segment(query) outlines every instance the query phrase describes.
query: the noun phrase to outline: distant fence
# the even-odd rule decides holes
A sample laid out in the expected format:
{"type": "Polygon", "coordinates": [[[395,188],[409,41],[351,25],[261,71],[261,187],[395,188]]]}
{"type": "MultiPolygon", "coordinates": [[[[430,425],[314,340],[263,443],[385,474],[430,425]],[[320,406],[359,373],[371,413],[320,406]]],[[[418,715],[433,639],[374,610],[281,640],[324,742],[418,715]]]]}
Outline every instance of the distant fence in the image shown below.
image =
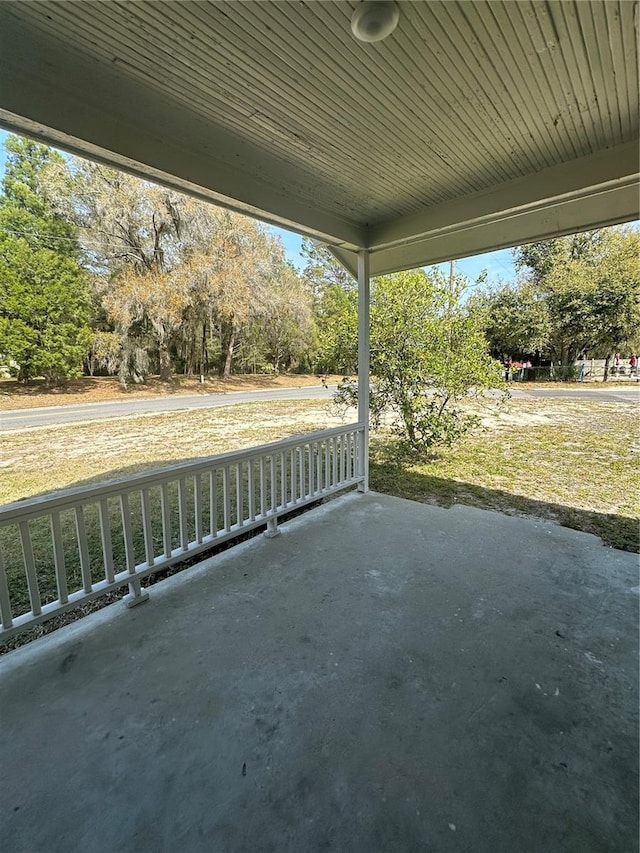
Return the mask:
{"type": "Polygon", "coordinates": [[[364,480],[364,428],[354,424],[252,448],[220,455],[110,482],[77,488],[0,507],[0,638],[6,637],[95,598],[128,585],[127,603],[134,604],[147,598],[140,584],[145,577],[266,523],[273,533],[279,516],[364,480]]]}
{"type": "MultiPolygon", "coordinates": [[[[531,381],[535,382],[546,381],[557,381],[565,377],[565,369],[559,364],[553,364],[540,367],[513,367],[510,377],[512,381],[531,381]]],[[[637,380],[639,375],[637,365],[634,369],[626,362],[617,366],[610,363],[608,375],[610,379],[618,379],[637,380]]],[[[588,359],[584,362],[585,368],[584,378],[588,380],[604,380],[605,359],[588,359]]],[[[573,366],[573,378],[579,379],[583,362],[577,360],[573,366]]]]}

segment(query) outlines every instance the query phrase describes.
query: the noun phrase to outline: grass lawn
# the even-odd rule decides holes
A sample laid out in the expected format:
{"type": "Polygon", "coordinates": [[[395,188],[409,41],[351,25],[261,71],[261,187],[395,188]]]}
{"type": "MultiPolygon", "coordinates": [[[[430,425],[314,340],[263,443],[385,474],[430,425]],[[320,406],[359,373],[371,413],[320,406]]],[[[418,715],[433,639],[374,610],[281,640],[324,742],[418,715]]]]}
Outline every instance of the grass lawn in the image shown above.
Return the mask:
{"type": "MultiPolygon", "coordinates": [[[[637,551],[639,546],[640,486],[640,446],[636,405],[556,399],[512,399],[500,415],[486,415],[483,430],[424,461],[394,456],[392,443],[384,436],[372,437],[371,487],[376,491],[443,506],[459,503],[515,514],[532,515],[600,536],[607,545],[637,551]]],[[[0,433],[0,503],[7,503],[66,487],[119,477],[191,459],[256,445],[341,424],[324,403],[302,400],[252,403],[211,409],[134,416],[83,424],[69,424],[0,433]]],[[[29,609],[20,546],[14,530],[5,529],[0,536],[14,602],[19,597],[23,613],[29,609]]],[[[33,530],[39,577],[48,600],[56,598],[48,527],[44,524],[40,534],[33,530]]],[[[70,590],[79,583],[80,573],[72,519],[65,521],[69,541],[67,561],[70,590]]],[[[4,651],[75,617],[70,612],[9,641],[4,651]]],[[[87,525],[98,544],[98,519],[88,514],[87,525]]],[[[99,558],[92,570],[98,579],[102,569],[99,558]]],[[[114,540],[119,516],[114,506],[114,540]]],[[[140,548],[142,529],[134,531],[140,548]]],[[[83,612],[101,605],[91,602],[83,612]]]]}
{"type": "Polygon", "coordinates": [[[452,448],[443,450],[427,462],[391,458],[389,442],[374,438],[372,450],[371,487],[382,492],[447,507],[458,503],[515,514],[532,515],[600,536],[607,545],[634,551],[639,551],[640,482],[640,435],[638,429],[638,409],[636,405],[556,399],[532,400],[510,400],[501,416],[486,419],[484,431],[466,438],[452,448]]]}

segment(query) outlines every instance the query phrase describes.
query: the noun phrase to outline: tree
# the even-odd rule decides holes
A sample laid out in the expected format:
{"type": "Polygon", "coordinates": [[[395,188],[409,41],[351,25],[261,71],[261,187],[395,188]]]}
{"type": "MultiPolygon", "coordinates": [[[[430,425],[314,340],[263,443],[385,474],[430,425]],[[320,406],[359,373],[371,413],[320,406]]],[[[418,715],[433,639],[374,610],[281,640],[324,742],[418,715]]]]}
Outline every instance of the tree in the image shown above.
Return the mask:
{"type": "Polygon", "coordinates": [[[16,364],[19,379],[24,380],[43,375],[51,384],[79,375],[89,342],[90,301],[87,276],[79,262],[81,254],[73,224],[57,214],[46,191],[44,175],[51,164],[63,158],[42,144],[10,135],[6,143],[8,155],[0,206],[0,356],[16,364]]]}
{"type": "Polygon", "coordinates": [[[203,258],[203,265],[208,271],[206,278],[209,298],[215,310],[215,320],[219,329],[221,344],[221,376],[227,380],[231,374],[233,358],[240,344],[242,331],[261,312],[271,268],[270,245],[265,235],[251,219],[225,210],[216,211],[218,226],[203,258]]]}
{"type": "Polygon", "coordinates": [[[97,370],[105,371],[109,375],[114,375],[118,372],[122,359],[122,349],[120,337],[113,332],[108,331],[94,330],[91,335],[87,357],[87,368],[90,376],[94,376],[97,370]]]}
{"type": "Polygon", "coordinates": [[[279,373],[281,368],[290,369],[294,363],[300,363],[310,351],[313,332],[312,298],[309,291],[292,266],[282,258],[274,258],[273,269],[265,294],[265,301],[252,338],[263,343],[265,356],[275,373],[279,373]]]}
{"type": "MultiPolygon", "coordinates": [[[[597,353],[606,358],[604,379],[607,379],[609,361],[614,352],[630,343],[637,331],[640,319],[640,236],[635,228],[619,227],[598,230],[519,247],[515,251],[516,264],[527,273],[526,281],[512,292],[527,296],[529,310],[534,306],[547,315],[539,330],[546,326],[546,338],[541,346],[559,366],[559,378],[569,379],[574,377],[576,359],[584,352],[597,353]]],[[[503,318],[502,331],[509,335],[511,342],[527,339],[526,331],[518,319],[516,311],[507,311],[503,318]]],[[[500,301],[492,302],[490,296],[489,301],[499,314],[500,301]]],[[[488,335],[500,337],[488,325],[488,335]]]]}
{"type": "MultiPolygon", "coordinates": [[[[219,371],[225,378],[230,375],[244,330],[263,309],[264,296],[276,243],[252,220],[96,164],[75,160],[70,170],[61,169],[50,179],[61,205],[75,217],[95,269],[103,272],[101,295],[111,321],[122,340],[123,353],[135,350],[137,343],[150,338],[157,357],[161,379],[169,380],[179,354],[185,370],[206,372],[213,351],[219,358],[219,371]]],[[[122,358],[123,379],[127,378],[130,357],[122,358]]]]}
{"type": "Polygon", "coordinates": [[[317,345],[316,357],[318,370],[322,372],[350,374],[355,371],[357,360],[358,310],[357,291],[352,289],[346,290],[338,284],[332,284],[325,287],[316,309],[317,345]]]}
{"type": "MultiPolygon", "coordinates": [[[[386,413],[391,416],[394,429],[403,444],[412,450],[422,452],[438,445],[450,444],[478,423],[477,417],[466,413],[458,404],[470,396],[479,395],[487,388],[503,387],[501,364],[490,357],[479,316],[460,305],[460,294],[465,282],[461,276],[450,281],[435,271],[414,271],[387,276],[373,281],[371,312],[371,363],[372,385],[370,400],[372,427],[378,427],[386,413]]],[[[338,389],[337,403],[354,406],[357,401],[357,385],[347,378],[338,389]]]]}
{"type": "Polygon", "coordinates": [[[327,287],[337,286],[346,291],[357,289],[357,284],[349,272],[340,264],[336,260],[325,245],[304,236],[302,240],[301,251],[306,260],[303,276],[309,284],[316,298],[320,298],[327,287]]]}
{"type": "Polygon", "coordinates": [[[516,268],[528,272],[528,278],[536,285],[541,283],[547,274],[557,266],[570,261],[581,260],[595,262],[601,256],[603,240],[606,240],[607,231],[602,229],[577,233],[567,236],[544,241],[540,241],[516,247],[513,252],[516,268]]]}
{"type": "Polygon", "coordinates": [[[126,270],[110,282],[103,292],[103,303],[121,337],[125,339],[132,337],[131,330],[137,327],[137,332],[150,326],[158,353],[160,381],[169,381],[172,375],[170,353],[171,338],[181,326],[183,314],[187,301],[187,284],[182,268],[170,272],[150,271],[145,274],[138,272],[134,269],[126,270]]]}
{"type": "Polygon", "coordinates": [[[325,246],[307,238],[302,239],[302,253],[306,259],[303,275],[314,298],[317,350],[315,354],[316,368],[320,372],[349,374],[355,370],[357,353],[357,283],[346,269],[338,263],[325,246]]]}
{"type": "Polygon", "coordinates": [[[470,301],[470,307],[482,316],[482,324],[493,355],[502,359],[512,356],[532,354],[545,348],[549,337],[549,322],[547,306],[531,284],[524,282],[517,284],[501,284],[494,288],[474,296],[470,301]]]}
{"type": "Polygon", "coordinates": [[[547,302],[550,320],[550,347],[553,355],[562,363],[563,378],[572,378],[574,361],[582,352],[601,351],[606,359],[604,380],[607,379],[609,361],[614,352],[625,344],[636,332],[640,323],[640,233],[631,229],[609,229],[600,233],[597,252],[577,257],[567,257],[555,262],[542,279],[541,286],[547,302]]]}

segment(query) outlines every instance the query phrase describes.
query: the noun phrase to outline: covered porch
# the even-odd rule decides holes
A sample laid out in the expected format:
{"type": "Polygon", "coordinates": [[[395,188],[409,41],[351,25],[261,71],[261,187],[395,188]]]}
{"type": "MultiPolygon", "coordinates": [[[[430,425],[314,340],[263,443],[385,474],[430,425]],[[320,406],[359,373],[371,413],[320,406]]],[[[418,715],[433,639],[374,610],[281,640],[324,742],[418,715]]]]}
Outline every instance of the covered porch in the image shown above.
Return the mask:
{"type": "Polygon", "coordinates": [[[258,537],[152,588],[152,601],[133,610],[114,605],[9,655],[0,672],[3,849],[15,851],[275,851],[471,851],[475,853],[632,851],[637,846],[637,556],[603,547],[597,538],[546,523],[461,507],[445,510],[376,494],[348,493],[282,526],[275,539],[258,537]]]}
{"type": "Polygon", "coordinates": [[[1,847],[11,851],[360,851],[468,851],[472,853],[627,853],[637,849],[637,558],[602,546],[596,538],[542,522],[468,509],[444,510],[368,493],[369,277],[638,218],[638,110],[636,5],[625,2],[402,2],[397,30],[380,44],[356,41],[349,26],[358,3],[0,3],[0,126],[320,240],[357,277],[359,288],[359,412],[351,428],[198,462],[153,475],[3,508],[0,520],[16,527],[24,607],[17,611],[0,564],[0,618],[8,634],[128,583],[131,604],[145,598],[141,582],[154,571],[250,528],[275,524],[290,509],[356,486],[360,489],[283,525],[281,537],[257,538],[157,586],[145,606],[107,608],[7,656],[0,669],[1,847]],[[76,586],[67,584],[65,529],[77,537],[76,586]],[[38,559],[55,567],[55,585],[41,589],[38,559]],[[46,527],[47,557],[33,545],[34,523],[46,527]]]}

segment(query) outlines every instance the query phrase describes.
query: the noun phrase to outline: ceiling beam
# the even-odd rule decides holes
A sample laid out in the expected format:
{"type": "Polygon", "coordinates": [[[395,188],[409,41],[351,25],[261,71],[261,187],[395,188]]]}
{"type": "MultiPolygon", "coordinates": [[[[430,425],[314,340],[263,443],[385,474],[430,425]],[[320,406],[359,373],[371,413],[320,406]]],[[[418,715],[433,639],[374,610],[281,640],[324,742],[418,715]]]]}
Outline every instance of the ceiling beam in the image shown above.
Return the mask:
{"type": "Polygon", "coordinates": [[[118,69],[118,63],[108,63],[75,53],[71,58],[65,46],[41,31],[28,27],[11,13],[11,4],[0,4],[0,115],[0,127],[31,136],[68,151],[95,160],[324,241],[356,248],[364,243],[364,229],[351,220],[326,209],[299,200],[305,192],[313,196],[313,176],[268,153],[243,138],[215,124],[212,119],[199,115],[170,100],[159,89],[132,79],[118,69]]]}
{"type": "MultiPolygon", "coordinates": [[[[375,276],[430,265],[521,245],[534,241],[554,238],[579,231],[604,227],[640,219],[640,204],[637,184],[591,192],[588,198],[573,199],[550,202],[545,208],[513,213],[503,213],[501,218],[490,222],[482,222],[442,233],[436,233],[417,241],[372,251],[370,257],[370,275],[375,276]]],[[[344,265],[355,278],[357,274],[357,253],[341,248],[331,248],[332,252],[339,262],[344,265]]]]}
{"type": "Polygon", "coordinates": [[[602,190],[635,186],[637,191],[639,171],[638,141],[615,147],[544,170],[536,174],[515,180],[493,189],[437,205],[419,213],[373,227],[369,230],[368,247],[374,251],[478,225],[501,221],[508,215],[516,215],[543,209],[557,202],[586,198],[602,190]]]}

